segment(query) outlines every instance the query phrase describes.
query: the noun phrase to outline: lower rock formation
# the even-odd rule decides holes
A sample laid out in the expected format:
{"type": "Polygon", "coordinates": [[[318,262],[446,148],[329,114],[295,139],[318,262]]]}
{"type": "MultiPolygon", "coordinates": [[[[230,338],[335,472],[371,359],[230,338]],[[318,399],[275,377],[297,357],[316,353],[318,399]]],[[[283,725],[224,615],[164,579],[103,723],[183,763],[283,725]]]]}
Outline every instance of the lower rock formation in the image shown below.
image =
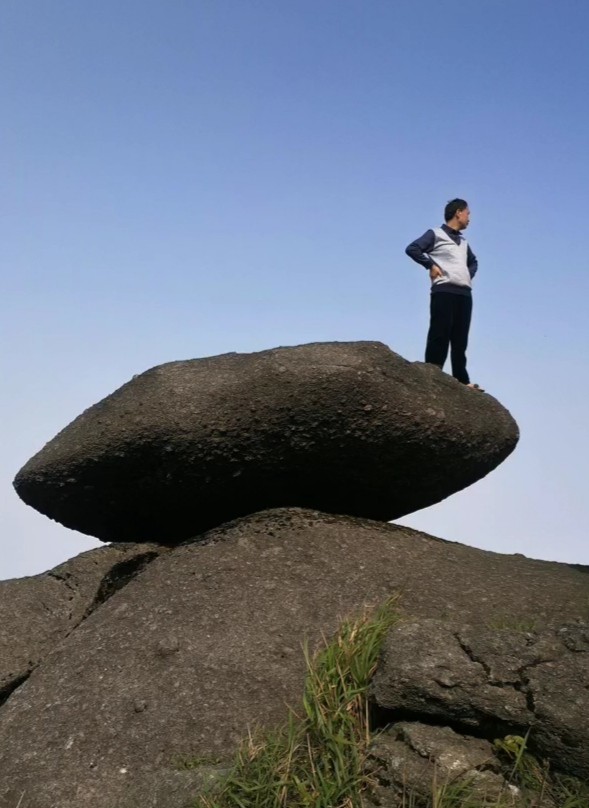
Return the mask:
{"type": "Polygon", "coordinates": [[[575,773],[585,772],[584,736],[571,734],[587,725],[586,702],[577,701],[575,719],[556,721],[564,700],[547,690],[559,681],[581,696],[587,657],[582,622],[588,619],[589,576],[569,566],[480,551],[393,525],[296,509],[262,512],[223,526],[157,557],[57,644],[0,709],[0,808],[27,808],[136,808],[184,808],[219,764],[225,768],[251,725],[275,726],[285,719],[288,704],[298,707],[305,670],[302,645],[306,637],[313,647],[334,632],[341,618],[398,592],[404,620],[390,633],[373,695],[384,714],[378,719],[431,721],[491,741],[501,732],[531,724],[546,734],[540,748],[564,766],[556,738],[571,752],[575,773]],[[542,676],[532,687],[538,701],[537,711],[529,709],[527,694],[515,685],[542,676]],[[557,667],[553,676],[532,664],[537,658],[557,667]],[[575,665],[575,683],[565,676],[567,664],[575,665]],[[185,760],[202,761],[204,768],[186,768],[185,760]]]}
{"type": "Polygon", "coordinates": [[[579,619],[544,630],[529,630],[525,615],[514,612],[511,628],[494,629],[492,616],[488,626],[467,626],[440,620],[407,621],[391,630],[373,684],[373,699],[391,720],[396,715],[413,715],[456,727],[481,737],[496,738],[512,734],[523,736],[530,730],[529,749],[543,759],[547,759],[559,770],[589,781],[589,621],[579,619]]]}

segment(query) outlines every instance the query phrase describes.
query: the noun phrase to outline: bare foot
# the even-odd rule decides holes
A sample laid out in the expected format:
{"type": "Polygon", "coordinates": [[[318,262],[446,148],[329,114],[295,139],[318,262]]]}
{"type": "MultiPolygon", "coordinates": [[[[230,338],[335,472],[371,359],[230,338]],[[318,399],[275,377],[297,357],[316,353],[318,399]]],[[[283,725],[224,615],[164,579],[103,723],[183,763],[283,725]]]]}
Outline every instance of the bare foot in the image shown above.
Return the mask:
{"type": "Polygon", "coordinates": [[[483,388],[482,388],[477,384],[470,383],[466,385],[466,386],[470,388],[481,392],[485,392],[483,388]]]}

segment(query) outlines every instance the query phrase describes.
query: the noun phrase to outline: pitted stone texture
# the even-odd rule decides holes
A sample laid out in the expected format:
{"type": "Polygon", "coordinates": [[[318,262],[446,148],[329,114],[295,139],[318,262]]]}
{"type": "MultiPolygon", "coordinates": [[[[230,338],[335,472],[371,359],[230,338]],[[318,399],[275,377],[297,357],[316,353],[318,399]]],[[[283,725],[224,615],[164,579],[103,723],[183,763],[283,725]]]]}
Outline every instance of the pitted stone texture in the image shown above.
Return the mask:
{"type": "Polygon", "coordinates": [[[14,479],[17,492],[27,504],[69,527],[107,541],[158,541],[172,544],[240,516],[274,507],[295,506],[388,521],[439,501],[484,477],[513,451],[520,433],[511,415],[491,396],[474,393],[432,365],[408,362],[380,343],[325,343],[169,363],[143,373],[82,414],[27,463],[14,479]]]}
{"type": "MultiPolygon", "coordinates": [[[[280,509],[240,519],[160,557],[92,614],[41,664],[0,710],[0,808],[14,808],[24,790],[28,799],[19,808],[159,808],[153,783],[168,776],[177,760],[228,761],[252,725],[275,726],[286,719],[286,704],[300,707],[305,671],[302,645],[306,636],[312,648],[334,632],[343,617],[358,613],[365,603],[377,604],[399,591],[404,613],[426,619],[446,614],[483,626],[489,620],[504,619],[504,611],[517,609],[523,620],[559,626],[587,613],[589,576],[563,565],[495,554],[436,539],[408,528],[297,509],[280,509]]],[[[178,776],[178,789],[190,788],[190,776],[178,776]]],[[[185,803],[170,797],[166,808],[184,808],[185,803]]]]}
{"type": "Polygon", "coordinates": [[[490,738],[514,734],[524,736],[530,729],[529,750],[549,760],[553,768],[570,774],[585,781],[589,781],[589,650],[586,643],[588,625],[580,621],[543,631],[526,632],[451,624],[431,619],[423,621],[409,621],[392,629],[386,640],[381,661],[372,684],[372,696],[379,707],[390,711],[472,729],[490,738]],[[571,642],[576,650],[570,651],[571,642]]]}
{"type": "Polygon", "coordinates": [[[142,544],[103,547],[83,553],[43,574],[0,582],[0,703],[28,676],[31,670],[95,608],[142,569],[161,552],[168,548],[142,544]]]}

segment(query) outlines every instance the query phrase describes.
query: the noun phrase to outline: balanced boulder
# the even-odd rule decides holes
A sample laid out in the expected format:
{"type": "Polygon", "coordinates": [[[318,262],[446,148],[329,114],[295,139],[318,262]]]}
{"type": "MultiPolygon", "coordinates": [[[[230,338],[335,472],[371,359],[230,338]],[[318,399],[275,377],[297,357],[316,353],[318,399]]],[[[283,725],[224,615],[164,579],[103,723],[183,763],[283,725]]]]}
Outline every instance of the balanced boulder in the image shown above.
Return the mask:
{"type": "Polygon", "coordinates": [[[154,541],[173,544],[237,517],[272,507],[296,506],[387,521],[434,504],[485,476],[508,456],[518,441],[517,424],[493,397],[467,388],[433,366],[408,362],[379,342],[312,344],[251,354],[232,354],[160,365],[138,376],[82,414],[27,463],[15,478],[16,491],[26,503],[66,526],[107,541],[154,541]]]}

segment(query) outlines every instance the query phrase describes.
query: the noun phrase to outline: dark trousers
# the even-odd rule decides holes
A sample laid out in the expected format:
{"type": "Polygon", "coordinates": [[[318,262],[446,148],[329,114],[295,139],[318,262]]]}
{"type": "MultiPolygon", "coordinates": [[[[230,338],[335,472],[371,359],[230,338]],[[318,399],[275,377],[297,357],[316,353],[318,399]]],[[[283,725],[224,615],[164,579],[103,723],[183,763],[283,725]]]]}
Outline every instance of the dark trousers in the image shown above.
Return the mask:
{"type": "Polygon", "coordinates": [[[449,347],[451,352],[452,375],[462,383],[468,384],[470,380],[466,367],[466,351],[472,311],[472,296],[446,292],[435,292],[431,294],[430,315],[430,324],[427,340],[425,362],[437,365],[442,368],[447,358],[449,347]]]}

